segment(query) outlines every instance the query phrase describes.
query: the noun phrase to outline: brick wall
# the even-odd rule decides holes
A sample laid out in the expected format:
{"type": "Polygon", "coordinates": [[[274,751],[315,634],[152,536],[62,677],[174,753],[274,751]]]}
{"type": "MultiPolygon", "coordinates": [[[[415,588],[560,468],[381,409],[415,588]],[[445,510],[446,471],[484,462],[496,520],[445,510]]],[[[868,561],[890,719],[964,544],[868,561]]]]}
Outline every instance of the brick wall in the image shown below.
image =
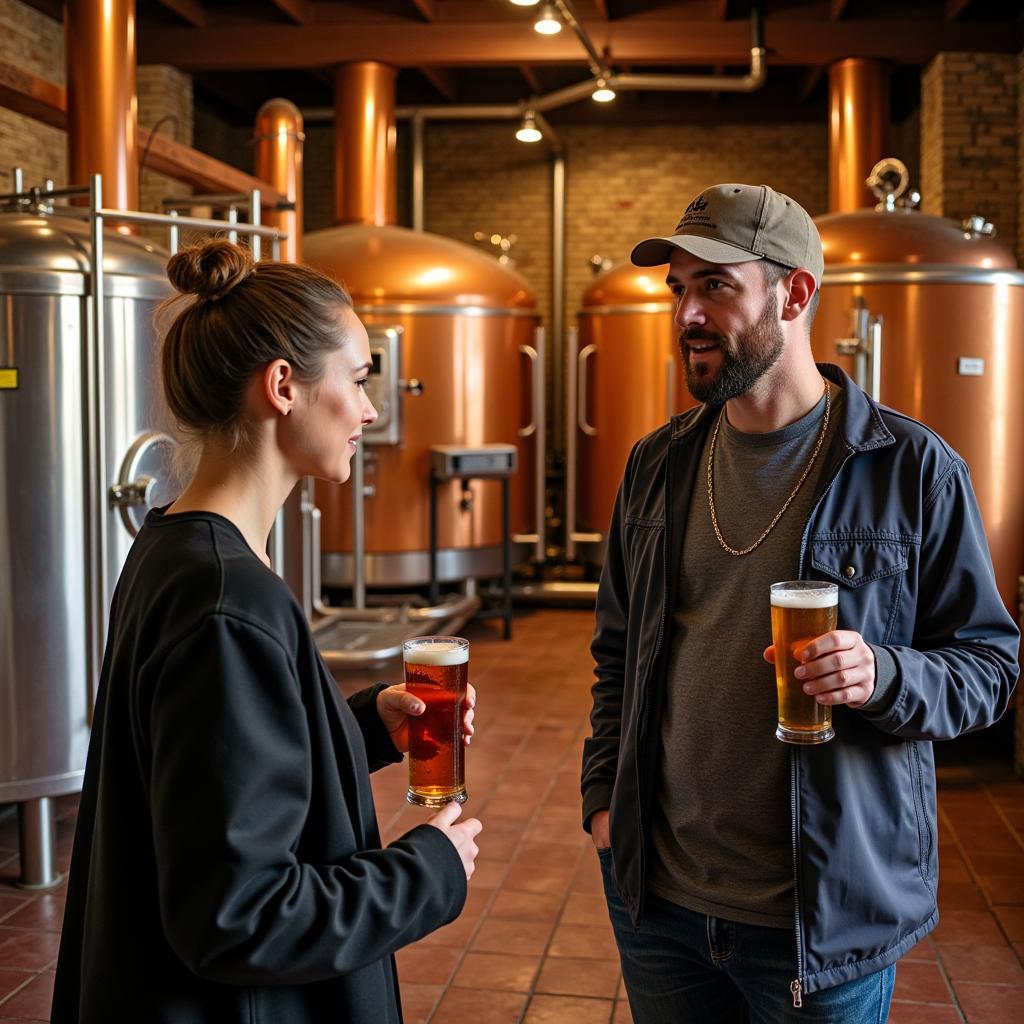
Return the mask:
{"type": "Polygon", "coordinates": [[[961,53],[940,53],[926,68],[922,77],[921,138],[923,210],[958,221],[971,214],[981,214],[996,225],[998,236],[1017,252],[1019,172],[1018,139],[1020,132],[1019,89],[1019,58],[1008,55],[961,53]]]}
{"type": "MultiPolygon", "coordinates": [[[[65,81],[63,28],[61,23],[16,0],[0,0],[0,53],[6,61],[63,87],[65,81]]],[[[64,133],[34,120],[0,107],[0,189],[6,190],[11,186],[10,169],[15,166],[23,168],[25,185],[41,184],[47,178],[52,178],[59,187],[67,184],[67,153],[64,133]]]]}

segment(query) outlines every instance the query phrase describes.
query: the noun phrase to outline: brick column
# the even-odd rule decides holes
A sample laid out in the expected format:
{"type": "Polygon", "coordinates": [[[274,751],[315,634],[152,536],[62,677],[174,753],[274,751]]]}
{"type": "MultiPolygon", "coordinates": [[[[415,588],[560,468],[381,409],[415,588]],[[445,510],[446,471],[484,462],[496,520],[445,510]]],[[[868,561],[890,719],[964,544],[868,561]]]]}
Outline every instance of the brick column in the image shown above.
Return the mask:
{"type": "Polygon", "coordinates": [[[924,211],[958,221],[971,214],[981,214],[994,223],[1000,238],[1016,251],[1018,235],[1018,136],[1019,132],[1018,83],[1021,74],[1019,57],[999,54],[941,53],[928,65],[922,77],[921,140],[921,187],[924,211]]]}

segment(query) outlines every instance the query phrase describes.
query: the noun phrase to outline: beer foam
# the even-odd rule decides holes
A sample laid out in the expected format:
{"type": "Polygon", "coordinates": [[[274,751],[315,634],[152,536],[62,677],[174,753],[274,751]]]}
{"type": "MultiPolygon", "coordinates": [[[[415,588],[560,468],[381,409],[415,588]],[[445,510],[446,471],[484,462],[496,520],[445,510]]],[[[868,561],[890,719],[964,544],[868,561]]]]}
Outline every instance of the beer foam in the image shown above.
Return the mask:
{"type": "Polygon", "coordinates": [[[447,666],[467,663],[469,659],[469,646],[450,643],[438,642],[402,651],[405,663],[433,666],[447,666]]]}
{"type": "Polygon", "coordinates": [[[775,607],[802,609],[828,608],[838,604],[838,590],[810,589],[805,590],[775,591],[771,592],[771,605],[775,607]]]}

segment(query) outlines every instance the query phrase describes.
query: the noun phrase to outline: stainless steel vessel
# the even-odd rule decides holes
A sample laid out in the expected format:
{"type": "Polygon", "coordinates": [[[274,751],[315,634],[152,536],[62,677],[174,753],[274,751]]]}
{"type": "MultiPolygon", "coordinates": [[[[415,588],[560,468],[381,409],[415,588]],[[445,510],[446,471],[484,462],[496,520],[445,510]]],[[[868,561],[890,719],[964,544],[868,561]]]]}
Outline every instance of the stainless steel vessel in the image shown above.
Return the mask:
{"type": "Polygon", "coordinates": [[[577,550],[584,561],[599,566],[603,561],[604,541],[625,463],[634,443],[676,413],[696,405],[686,386],[673,318],[673,299],[665,280],[665,268],[640,268],[624,262],[597,275],[585,291],[578,317],[578,343],[570,346],[569,403],[569,478],[567,492],[567,556],[573,558],[577,550]]]}
{"type": "Polygon", "coordinates": [[[1017,615],[1018,578],[1024,570],[1024,408],[1020,398],[1020,383],[1024,378],[1024,279],[1008,247],[992,237],[981,222],[962,225],[888,202],[889,208],[826,215],[817,219],[826,261],[819,309],[811,341],[817,359],[837,363],[861,381],[886,404],[919,419],[934,429],[968,462],[989,538],[1000,592],[1011,613],[1017,615]]]}
{"type": "Polygon", "coordinates": [[[113,587],[134,534],[149,505],[173,497],[165,468],[170,445],[168,420],[157,396],[151,318],[156,304],[171,292],[165,273],[165,257],[151,246],[111,231],[104,235],[104,332],[101,346],[90,339],[90,226],[85,222],[39,210],[0,213],[0,599],[0,801],[30,801],[77,791],[81,788],[95,685],[95,648],[90,625],[97,611],[105,618],[113,587]],[[92,466],[106,466],[101,520],[107,584],[103,609],[96,609],[87,530],[92,508],[101,507],[88,484],[92,466]],[[96,432],[89,418],[102,409],[103,429],[96,432]],[[105,437],[103,456],[89,446],[96,437],[105,437]]]}

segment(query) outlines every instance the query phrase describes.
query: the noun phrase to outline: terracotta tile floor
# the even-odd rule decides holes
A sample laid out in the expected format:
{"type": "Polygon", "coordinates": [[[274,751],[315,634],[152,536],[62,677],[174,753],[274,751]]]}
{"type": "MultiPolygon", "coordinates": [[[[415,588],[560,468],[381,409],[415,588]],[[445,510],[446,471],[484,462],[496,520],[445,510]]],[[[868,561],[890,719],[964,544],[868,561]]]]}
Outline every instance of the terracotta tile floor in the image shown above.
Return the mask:
{"type": "MultiPolygon", "coordinates": [[[[484,820],[480,857],[465,913],[454,923],[398,954],[407,1024],[463,1024],[627,1024],[631,1019],[621,986],[614,945],[604,909],[596,857],[579,827],[578,770],[589,705],[591,613],[563,611],[526,611],[516,619],[514,642],[502,643],[497,622],[472,624],[465,631],[473,643],[471,670],[481,698],[477,734],[468,759],[470,798],[465,811],[484,820]]],[[[900,1024],[1013,1024],[1024,1019],[1024,787],[1007,767],[996,767],[958,756],[955,744],[940,773],[941,925],[900,963],[890,1022],[900,1024]]],[[[64,891],[33,895],[17,889],[16,825],[10,813],[0,819],[0,1022],[47,1020],[64,891]]],[[[385,840],[394,838],[425,816],[404,803],[405,776],[397,765],[374,776],[374,790],[385,840]]],[[[60,800],[59,853],[66,868],[77,801],[60,800]]],[[[341,679],[343,691],[356,690],[374,674],[341,679]]],[[[393,668],[375,675],[383,679],[398,679],[393,668]]]]}

